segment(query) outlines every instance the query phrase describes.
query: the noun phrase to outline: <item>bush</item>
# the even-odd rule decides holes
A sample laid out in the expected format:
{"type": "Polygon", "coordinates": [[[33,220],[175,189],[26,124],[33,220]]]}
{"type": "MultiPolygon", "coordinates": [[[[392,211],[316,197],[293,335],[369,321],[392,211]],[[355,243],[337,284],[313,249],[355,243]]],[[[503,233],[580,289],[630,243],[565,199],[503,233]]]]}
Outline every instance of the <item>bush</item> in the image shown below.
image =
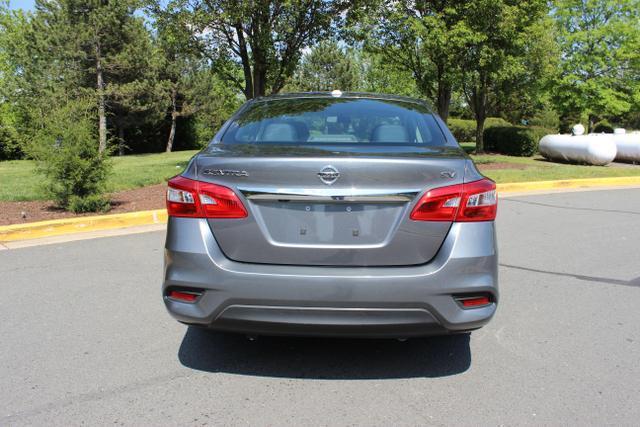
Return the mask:
{"type": "MultiPolygon", "coordinates": [[[[476,122],[475,120],[471,120],[451,118],[447,122],[448,127],[458,142],[475,142],[476,122]]],[[[485,129],[497,126],[510,126],[510,123],[501,118],[490,117],[485,120],[485,129]]]]}
{"type": "Polygon", "coordinates": [[[99,212],[107,212],[110,208],[110,201],[102,195],[97,194],[94,194],[83,197],[73,195],[69,199],[67,209],[72,212],[76,213],[99,212]]]}
{"type": "Polygon", "coordinates": [[[512,126],[511,123],[502,118],[498,117],[487,117],[485,121],[484,128],[486,129],[491,127],[495,127],[500,126],[498,127],[512,126]]]}
{"type": "Polygon", "coordinates": [[[603,120],[599,122],[594,126],[593,133],[613,133],[614,129],[612,125],[606,120],[603,120]]]}
{"type": "Polygon", "coordinates": [[[470,120],[450,118],[447,122],[448,127],[458,142],[468,142],[475,141],[475,137],[476,123],[474,120],[470,120]]]}
{"type": "Polygon", "coordinates": [[[545,135],[554,133],[553,130],[540,127],[508,126],[498,126],[485,129],[484,134],[484,140],[485,150],[508,155],[525,157],[531,156],[537,152],[539,140],[545,135]]]}
{"type": "Polygon", "coordinates": [[[72,101],[65,106],[53,109],[45,119],[43,128],[37,132],[30,147],[30,154],[37,162],[37,170],[46,177],[46,189],[60,207],[76,212],[103,211],[108,207],[108,200],[103,196],[107,177],[111,166],[107,153],[99,153],[95,125],[94,105],[89,101],[72,101]]]}

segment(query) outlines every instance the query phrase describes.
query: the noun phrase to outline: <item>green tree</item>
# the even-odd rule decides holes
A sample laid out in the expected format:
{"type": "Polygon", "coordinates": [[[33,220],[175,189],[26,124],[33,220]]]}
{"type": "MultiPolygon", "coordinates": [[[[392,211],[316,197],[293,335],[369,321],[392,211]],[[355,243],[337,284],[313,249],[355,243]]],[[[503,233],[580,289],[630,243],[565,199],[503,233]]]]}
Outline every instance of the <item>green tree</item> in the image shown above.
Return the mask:
{"type": "Polygon", "coordinates": [[[9,10],[7,1],[0,1],[0,160],[19,158],[21,154],[19,138],[18,125],[19,118],[15,106],[10,97],[12,84],[12,69],[10,54],[7,48],[12,35],[10,31],[17,16],[9,10]]]}
{"type": "Polygon", "coordinates": [[[104,88],[108,116],[111,122],[110,128],[116,131],[119,155],[123,155],[127,146],[127,137],[133,137],[136,129],[145,125],[157,126],[164,120],[166,109],[165,85],[161,78],[166,64],[162,60],[160,51],[154,44],[151,35],[140,18],[129,21],[128,37],[121,50],[113,55],[110,63],[117,67],[117,72],[110,73],[104,88]]]}
{"type": "Polygon", "coordinates": [[[562,52],[560,71],[553,94],[558,110],[565,115],[587,115],[590,131],[596,119],[611,116],[621,115],[640,105],[640,21],[640,0],[557,0],[551,13],[557,24],[558,39],[562,52]]]}
{"type": "MultiPolygon", "coordinates": [[[[163,8],[163,1],[155,1],[150,6],[156,33],[156,43],[160,58],[160,70],[159,77],[164,89],[165,106],[171,121],[165,151],[169,152],[173,150],[178,123],[182,122],[186,124],[190,118],[194,118],[196,136],[200,144],[214,136],[212,127],[220,126],[222,122],[228,118],[239,105],[238,90],[222,82],[220,78],[221,73],[212,61],[204,55],[200,41],[191,34],[190,27],[193,17],[187,8],[180,7],[179,2],[170,3],[163,8]]],[[[223,71],[233,73],[233,66],[223,71]]]]}
{"type": "Polygon", "coordinates": [[[328,91],[336,89],[347,91],[352,91],[357,90],[360,82],[359,65],[350,53],[341,49],[335,41],[324,41],[313,47],[308,53],[303,56],[293,80],[292,89],[299,91],[328,91]]]}
{"type": "Polygon", "coordinates": [[[389,63],[382,54],[363,51],[356,57],[360,65],[361,75],[361,80],[359,89],[366,92],[385,93],[419,98],[421,95],[417,88],[412,75],[409,71],[399,68],[389,63]]]}
{"type": "Polygon", "coordinates": [[[303,48],[327,37],[335,30],[335,25],[350,5],[349,1],[299,0],[255,1],[242,2],[235,0],[171,0],[167,8],[186,9],[192,12],[188,28],[194,41],[198,42],[202,50],[214,64],[223,77],[244,93],[247,99],[279,92],[293,74],[302,54],[303,48]],[[239,76],[236,71],[239,67],[241,71],[239,76]]]}
{"type": "Polygon", "coordinates": [[[521,66],[511,72],[510,76],[498,80],[492,88],[489,98],[490,115],[502,117],[512,123],[523,124],[535,124],[550,128],[558,128],[558,114],[555,110],[550,94],[550,90],[556,77],[560,55],[559,47],[556,42],[553,21],[548,15],[533,23],[527,32],[522,48],[524,52],[520,56],[520,62],[521,66]]]}
{"type": "Polygon", "coordinates": [[[61,82],[67,81],[73,73],[71,68],[51,55],[44,54],[49,46],[47,34],[40,31],[40,23],[35,17],[20,10],[9,10],[4,2],[4,7],[0,7],[0,59],[1,63],[0,94],[3,106],[3,125],[8,132],[7,123],[11,122],[17,133],[16,145],[21,149],[24,145],[43,124],[43,119],[51,108],[52,103],[64,102],[64,95],[70,87],[62,87],[61,82]],[[35,54],[36,46],[43,54],[35,54]]]}
{"type": "Polygon", "coordinates": [[[464,2],[444,0],[436,1],[413,1],[404,0],[396,2],[381,2],[370,8],[379,11],[371,15],[370,25],[362,25],[360,30],[365,36],[365,49],[380,54],[387,62],[399,70],[409,72],[421,94],[436,105],[439,115],[446,121],[448,117],[452,94],[460,75],[460,68],[456,58],[465,43],[467,34],[461,24],[464,10],[464,2]]]}
{"type": "Polygon", "coordinates": [[[503,82],[512,81],[525,71],[524,60],[527,54],[527,40],[532,35],[534,26],[546,15],[547,9],[546,2],[542,0],[519,1],[515,0],[470,0],[464,4],[464,28],[460,30],[466,41],[459,60],[462,70],[462,90],[476,120],[476,151],[480,153],[484,152],[483,136],[484,126],[490,102],[491,92],[503,82]]]}
{"type": "Polygon", "coordinates": [[[209,67],[189,34],[187,22],[188,14],[186,10],[177,7],[176,3],[170,3],[166,9],[162,9],[162,2],[155,2],[151,8],[154,15],[154,24],[156,31],[156,43],[160,56],[160,75],[165,91],[165,99],[168,104],[169,115],[171,122],[168,138],[165,149],[166,152],[171,152],[173,148],[178,120],[190,117],[206,105],[208,101],[206,97],[209,91],[207,79],[197,79],[198,72],[209,67]]]}
{"type": "MultiPolygon", "coordinates": [[[[75,76],[62,84],[69,86],[75,86],[93,91],[97,99],[98,137],[100,153],[106,149],[108,136],[107,120],[109,113],[109,101],[115,97],[126,97],[126,94],[118,93],[118,84],[132,83],[126,76],[131,76],[132,64],[137,59],[146,57],[134,47],[139,44],[142,26],[141,18],[134,16],[140,1],[134,0],[36,0],[34,23],[39,31],[46,36],[42,43],[31,45],[32,54],[48,57],[74,71],[75,76]]],[[[130,90],[130,86],[124,90],[130,90]]]]}
{"type": "Polygon", "coordinates": [[[231,115],[239,108],[243,101],[244,97],[237,89],[230,87],[226,81],[222,80],[214,69],[210,68],[205,68],[198,71],[192,80],[193,84],[194,101],[198,108],[193,117],[194,118],[196,138],[199,145],[204,146],[211,141],[216,132],[231,115]]]}

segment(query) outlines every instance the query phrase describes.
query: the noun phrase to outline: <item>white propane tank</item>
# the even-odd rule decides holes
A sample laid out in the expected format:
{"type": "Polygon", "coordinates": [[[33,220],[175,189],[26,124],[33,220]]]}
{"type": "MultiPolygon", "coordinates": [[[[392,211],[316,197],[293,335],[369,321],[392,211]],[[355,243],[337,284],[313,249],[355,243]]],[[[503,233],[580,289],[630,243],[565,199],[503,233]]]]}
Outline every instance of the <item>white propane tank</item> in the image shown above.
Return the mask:
{"type": "Polygon", "coordinates": [[[617,153],[616,160],[632,162],[640,162],[640,132],[627,133],[624,129],[617,128],[619,129],[614,129],[613,139],[617,148],[617,153]]]}
{"type": "Polygon", "coordinates": [[[572,127],[572,134],[575,135],[583,135],[585,131],[585,129],[583,125],[581,124],[577,124],[572,127]]]}
{"type": "Polygon", "coordinates": [[[612,162],[616,156],[617,151],[615,143],[611,134],[566,135],[558,134],[544,136],[540,141],[539,146],[540,153],[546,158],[552,160],[561,160],[573,163],[584,163],[594,165],[606,165],[612,162]]]}

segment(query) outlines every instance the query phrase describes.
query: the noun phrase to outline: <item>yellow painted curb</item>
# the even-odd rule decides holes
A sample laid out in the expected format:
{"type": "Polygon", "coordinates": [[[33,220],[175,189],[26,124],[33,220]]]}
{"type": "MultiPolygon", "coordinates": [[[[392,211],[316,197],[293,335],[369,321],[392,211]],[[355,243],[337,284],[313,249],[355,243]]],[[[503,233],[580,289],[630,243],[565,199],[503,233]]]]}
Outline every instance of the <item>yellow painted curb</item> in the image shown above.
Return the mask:
{"type": "Polygon", "coordinates": [[[22,224],[16,224],[5,226],[0,226],[0,242],[7,242],[20,240],[33,239],[68,234],[112,229],[154,224],[166,223],[167,219],[167,213],[165,209],[152,210],[110,215],[80,217],[74,218],[53,220],[22,224]]]}
{"type": "MultiPolygon", "coordinates": [[[[165,209],[160,209],[119,214],[81,217],[22,224],[17,224],[5,226],[0,226],[0,243],[40,238],[70,234],[114,229],[146,225],[167,223],[167,214],[165,209]]],[[[640,176],[633,177],[615,177],[560,180],[497,184],[498,193],[521,193],[559,189],[571,189],[609,187],[640,186],[640,176]]]]}
{"type": "Polygon", "coordinates": [[[633,176],[631,177],[617,177],[595,178],[542,181],[497,184],[497,189],[499,193],[523,192],[534,191],[560,189],[594,188],[603,187],[609,187],[640,186],[640,176],[633,176]]]}

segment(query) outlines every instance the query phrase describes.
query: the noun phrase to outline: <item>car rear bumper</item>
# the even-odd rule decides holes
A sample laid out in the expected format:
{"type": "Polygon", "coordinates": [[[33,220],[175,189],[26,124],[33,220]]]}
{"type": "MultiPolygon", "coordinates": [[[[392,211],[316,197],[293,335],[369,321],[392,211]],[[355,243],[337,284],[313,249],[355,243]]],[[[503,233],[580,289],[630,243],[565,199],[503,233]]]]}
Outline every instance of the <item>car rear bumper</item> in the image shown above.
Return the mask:
{"type": "Polygon", "coordinates": [[[473,330],[485,325],[494,314],[498,300],[495,231],[494,222],[454,223],[438,254],[428,264],[403,267],[314,267],[240,263],[227,259],[218,246],[206,220],[189,218],[170,218],[167,233],[163,290],[164,301],[170,313],[181,322],[209,327],[213,329],[251,334],[395,337],[430,335],[473,330]],[[493,303],[477,308],[463,308],[453,296],[489,295],[493,303]],[[193,303],[177,301],[166,296],[171,289],[203,291],[202,295],[193,303]]]}

